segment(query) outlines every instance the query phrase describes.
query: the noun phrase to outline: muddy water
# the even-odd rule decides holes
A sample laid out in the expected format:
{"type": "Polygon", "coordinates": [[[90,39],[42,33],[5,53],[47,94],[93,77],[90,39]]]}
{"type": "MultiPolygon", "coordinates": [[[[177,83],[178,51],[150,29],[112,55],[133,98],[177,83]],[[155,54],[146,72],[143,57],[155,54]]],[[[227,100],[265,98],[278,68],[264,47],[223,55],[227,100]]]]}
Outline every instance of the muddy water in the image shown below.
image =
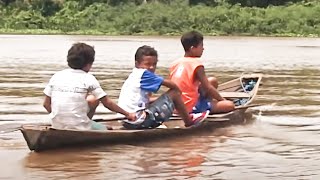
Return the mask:
{"type": "MultiPolygon", "coordinates": [[[[319,138],[320,126],[320,39],[298,38],[281,38],[219,37],[212,38],[206,37],[204,57],[207,75],[218,77],[221,83],[245,73],[252,72],[264,73],[263,84],[254,103],[263,105],[253,109],[253,123],[219,130],[215,132],[154,142],[138,144],[94,147],[87,149],[62,150],[42,153],[30,152],[20,132],[0,134],[0,179],[145,179],[252,179],[320,179],[320,142],[319,138]]],[[[178,37],[169,38],[155,37],[112,37],[90,36],[26,36],[0,35],[0,123],[8,125],[13,123],[46,122],[48,117],[42,106],[43,95],[42,91],[52,74],[57,71],[66,68],[66,53],[71,44],[79,41],[94,45],[96,52],[96,59],[92,71],[112,99],[117,100],[121,86],[134,64],[133,58],[135,50],[142,45],[151,45],[159,51],[158,73],[166,77],[169,63],[174,59],[179,58],[183,53],[178,37]]],[[[110,112],[99,106],[97,117],[103,117],[110,112]]]]}

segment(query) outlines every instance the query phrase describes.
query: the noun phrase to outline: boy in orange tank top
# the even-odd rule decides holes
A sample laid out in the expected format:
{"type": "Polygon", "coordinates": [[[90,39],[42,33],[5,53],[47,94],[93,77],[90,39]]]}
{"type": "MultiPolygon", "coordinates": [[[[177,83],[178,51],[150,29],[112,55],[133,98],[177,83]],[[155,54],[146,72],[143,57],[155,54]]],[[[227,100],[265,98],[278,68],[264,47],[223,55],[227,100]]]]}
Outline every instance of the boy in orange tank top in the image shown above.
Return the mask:
{"type": "Polygon", "coordinates": [[[194,113],[203,112],[209,110],[211,114],[228,112],[234,110],[235,107],[233,102],[225,99],[221,96],[217,90],[218,84],[217,79],[213,77],[207,77],[205,73],[204,66],[200,58],[202,55],[204,49],[203,44],[203,35],[196,31],[192,31],[184,34],[181,38],[181,42],[185,51],[184,57],[177,60],[172,63],[170,67],[170,79],[177,84],[177,85],[182,92],[182,98],[187,108],[190,113],[194,113]]]}

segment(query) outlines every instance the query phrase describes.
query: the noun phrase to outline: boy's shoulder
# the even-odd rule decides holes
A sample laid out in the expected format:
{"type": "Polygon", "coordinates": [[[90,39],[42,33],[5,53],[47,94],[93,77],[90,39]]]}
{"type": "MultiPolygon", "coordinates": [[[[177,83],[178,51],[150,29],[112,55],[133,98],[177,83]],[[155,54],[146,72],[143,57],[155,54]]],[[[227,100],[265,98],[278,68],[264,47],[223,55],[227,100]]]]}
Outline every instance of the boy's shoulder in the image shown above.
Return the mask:
{"type": "Polygon", "coordinates": [[[61,82],[73,80],[74,81],[82,81],[88,83],[96,82],[97,80],[95,76],[89,72],[88,73],[83,71],[84,70],[74,69],[64,69],[59,71],[58,71],[53,74],[51,78],[52,81],[61,81],[61,82]]]}
{"type": "Polygon", "coordinates": [[[161,76],[154,73],[149,71],[150,70],[139,68],[134,68],[131,72],[129,76],[129,77],[132,76],[141,78],[142,77],[147,75],[148,76],[161,76]]]}
{"type": "Polygon", "coordinates": [[[134,68],[133,68],[128,77],[128,79],[135,78],[141,78],[141,77],[143,74],[145,70],[146,69],[134,68]]]}
{"type": "Polygon", "coordinates": [[[151,83],[154,82],[163,81],[163,77],[150,71],[146,69],[138,68],[134,68],[131,74],[130,74],[128,79],[126,80],[131,79],[135,79],[140,81],[141,82],[146,82],[146,81],[151,83]]]}
{"type": "Polygon", "coordinates": [[[64,70],[60,70],[54,73],[52,76],[53,77],[63,76],[66,72],[67,74],[67,69],[62,69],[64,70]]]}
{"type": "Polygon", "coordinates": [[[195,57],[183,57],[181,58],[180,58],[176,60],[171,63],[171,66],[182,65],[180,64],[189,65],[194,65],[198,66],[199,65],[203,65],[202,60],[201,58],[195,57]]]}
{"type": "Polygon", "coordinates": [[[131,74],[137,74],[142,73],[148,69],[136,68],[136,67],[132,69],[131,74]]]}
{"type": "Polygon", "coordinates": [[[149,92],[155,92],[158,90],[162,83],[164,79],[162,76],[157,75],[150,71],[146,69],[138,68],[134,68],[131,73],[126,80],[122,88],[127,89],[135,88],[139,88],[145,90],[149,92]]]}
{"type": "Polygon", "coordinates": [[[74,69],[68,68],[69,69],[64,69],[56,72],[55,71],[54,76],[69,76],[75,74],[82,74],[84,76],[92,76],[94,75],[88,72],[89,73],[87,73],[82,70],[78,69],[74,69]]]}
{"type": "Polygon", "coordinates": [[[199,57],[183,57],[179,58],[173,61],[174,62],[188,62],[186,63],[191,62],[189,63],[196,62],[202,62],[202,59],[199,57]]]}

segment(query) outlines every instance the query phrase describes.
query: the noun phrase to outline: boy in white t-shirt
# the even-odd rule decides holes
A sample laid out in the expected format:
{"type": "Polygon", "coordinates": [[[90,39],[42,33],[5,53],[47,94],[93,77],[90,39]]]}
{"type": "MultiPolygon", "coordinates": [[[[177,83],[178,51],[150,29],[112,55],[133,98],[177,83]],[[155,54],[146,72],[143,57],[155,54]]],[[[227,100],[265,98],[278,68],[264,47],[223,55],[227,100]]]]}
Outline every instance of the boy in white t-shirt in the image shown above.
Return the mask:
{"type": "Polygon", "coordinates": [[[137,49],[135,56],[135,67],[123,85],[120,94],[118,104],[120,107],[129,112],[137,112],[137,120],[126,120],[123,122],[123,126],[128,129],[142,129],[155,128],[161,125],[165,121],[169,119],[175,109],[176,109],[184,122],[186,127],[197,125],[203,121],[209,113],[205,112],[196,114],[189,114],[182,100],[180,91],[176,84],[169,80],[155,74],[155,72],[158,60],[158,55],[156,50],[149,46],[142,46],[137,49]],[[150,98],[152,93],[154,93],[158,91],[162,85],[170,89],[158,98],[154,100],[150,98]]]}
{"type": "Polygon", "coordinates": [[[93,75],[88,73],[91,68],[95,58],[95,52],[93,47],[83,43],[76,43],[68,50],[67,61],[70,68],[58,72],[53,75],[45,89],[44,88],[45,99],[43,104],[45,108],[50,114],[53,128],[62,129],[91,130],[106,130],[106,126],[91,120],[95,112],[96,107],[99,105],[100,100],[104,106],[112,111],[125,115],[129,120],[136,120],[135,113],[129,113],[121,108],[109,98],[102,88],[97,80],[93,75]]]}

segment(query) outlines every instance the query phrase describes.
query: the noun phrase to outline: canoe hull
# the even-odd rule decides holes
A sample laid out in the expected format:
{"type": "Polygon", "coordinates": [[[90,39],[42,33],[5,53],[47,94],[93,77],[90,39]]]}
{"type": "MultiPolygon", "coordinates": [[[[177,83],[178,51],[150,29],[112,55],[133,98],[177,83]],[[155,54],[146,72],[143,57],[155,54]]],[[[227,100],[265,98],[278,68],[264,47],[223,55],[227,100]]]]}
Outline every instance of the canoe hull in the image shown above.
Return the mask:
{"type": "MultiPolygon", "coordinates": [[[[30,150],[38,152],[51,149],[71,147],[75,147],[102,144],[106,145],[117,144],[129,144],[143,142],[170,137],[175,137],[188,135],[206,131],[207,132],[213,131],[218,128],[223,128],[228,126],[248,123],[244,117],[246,109],[240,109],[242,110],[237,110],[223,118],[209,118],[204,123],[197,127],[187,128],[172,128],[160,129],[134,130],[122,130],[100,131],[88,131],[66,130],[53,129],[48,126],[25,125],[21,130],[24,137],[30,150]]],[[[180,125],[180,122],[175,121],[169,122],[165,123],[168,127],[172,127],[180,125]]]]}

